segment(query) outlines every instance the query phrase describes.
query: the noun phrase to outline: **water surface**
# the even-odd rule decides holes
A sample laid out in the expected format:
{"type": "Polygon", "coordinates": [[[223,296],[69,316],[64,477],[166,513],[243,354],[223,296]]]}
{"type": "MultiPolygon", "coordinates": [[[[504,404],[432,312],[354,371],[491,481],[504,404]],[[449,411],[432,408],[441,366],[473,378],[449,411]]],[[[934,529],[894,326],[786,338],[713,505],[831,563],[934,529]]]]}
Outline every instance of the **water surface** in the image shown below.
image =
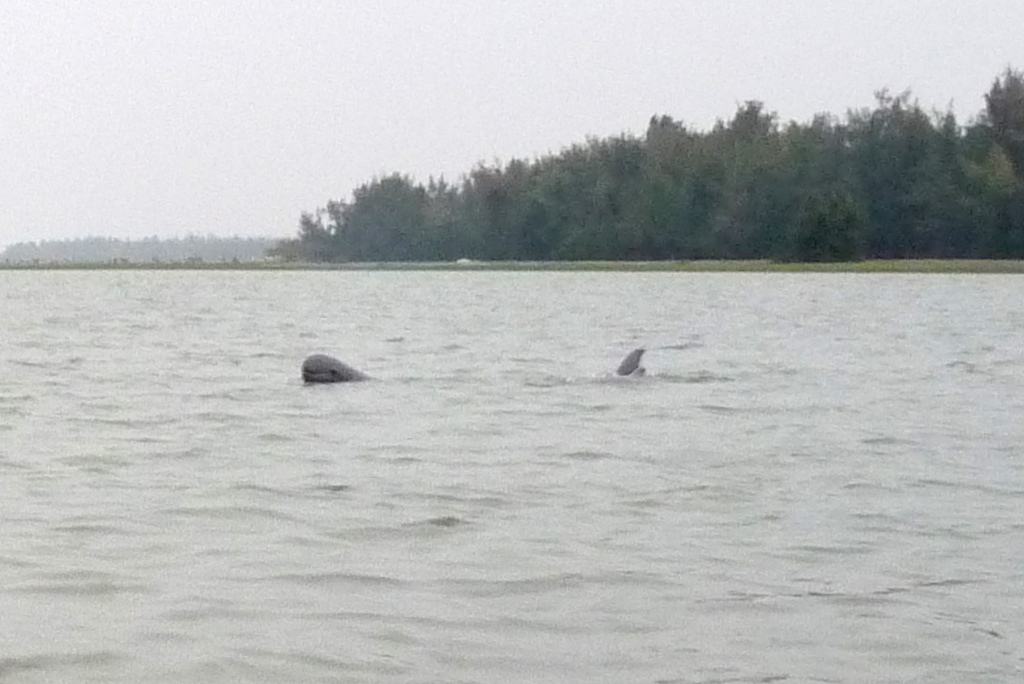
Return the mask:
{"type": "Polygon", "coordinates": [[[458,272],[33,272],[0,272],[0,682],[804,682],[1017,681],[1024,673],[1020,608],[1024,603],[1024,350],[1020,276],[938,275],[458,272]],[[313,351],[334,354],[375,377],[371,383],[304,387],[300,360],[313,351]],[[646,378],[612,376],[623,355],[647,345],[646,378]]]}

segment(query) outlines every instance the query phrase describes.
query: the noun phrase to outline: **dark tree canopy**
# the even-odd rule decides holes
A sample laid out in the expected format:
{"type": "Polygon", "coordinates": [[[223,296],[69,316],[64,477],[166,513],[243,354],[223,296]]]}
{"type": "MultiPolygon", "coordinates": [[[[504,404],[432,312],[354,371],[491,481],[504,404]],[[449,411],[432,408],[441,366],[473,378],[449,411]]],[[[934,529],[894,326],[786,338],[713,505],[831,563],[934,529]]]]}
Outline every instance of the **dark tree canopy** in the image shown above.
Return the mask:
{"type": "Polygon", "coordinates": [[[972,125],[960,126],[951,112],[926,111],[909,93],[878,92],[874,107],[848,112],[844,118],[822,114],[807,123],[783,123],[759,101],[745,101],[731,118],[702,133],[667,115],[653,115],[643,136],[623,135],[589,140],[536,160],[477,166],[454,185],[433,178],[425,186],[399,174],[374,179],[356,189],[348,201],[329,201],[324,209],[302,216],[298,238],[280,244],[276,254],[288,258],[322,261],[437,261],[463,258],[497,260],[643,260],[728,258],[821,261],[939,257],[1024,258],[1024,74],[1008,67],[985,94],[986,108],[972,125]]]}

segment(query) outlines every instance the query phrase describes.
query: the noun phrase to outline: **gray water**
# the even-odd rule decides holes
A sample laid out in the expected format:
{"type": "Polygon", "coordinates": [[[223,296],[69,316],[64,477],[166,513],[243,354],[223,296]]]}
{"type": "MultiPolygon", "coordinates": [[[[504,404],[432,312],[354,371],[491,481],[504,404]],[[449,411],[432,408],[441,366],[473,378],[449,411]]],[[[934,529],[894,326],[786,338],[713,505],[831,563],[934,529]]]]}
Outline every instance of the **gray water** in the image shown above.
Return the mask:
{"type": "Polygon", "coordinates": [[[0,682],[1015,682],[1024,677],[1024,279],[1015,276],[402,272],[0,272],[0,682]],[[304,387],[297,371],[312,352],[331,353],[375,377],[367,383],[304,387]],[[646,378],[618,378],[611,373],[628,350],[647,344],[646,378]]]}

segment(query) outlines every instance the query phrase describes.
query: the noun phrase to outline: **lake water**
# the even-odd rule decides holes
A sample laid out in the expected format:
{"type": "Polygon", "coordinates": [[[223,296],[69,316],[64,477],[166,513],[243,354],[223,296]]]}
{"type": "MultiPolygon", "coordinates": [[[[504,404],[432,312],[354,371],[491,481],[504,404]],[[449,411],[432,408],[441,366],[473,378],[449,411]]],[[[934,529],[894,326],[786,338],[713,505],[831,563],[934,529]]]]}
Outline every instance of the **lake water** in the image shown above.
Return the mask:
{"type": "Polygon", "coordinates": [[[943,275],[460,272],[36,272],[0,272],[0,682],[874,682],[1012,682],[1024,679],[1024,277],[943,275]],[[366,383],[304,387],[298,366],[313,351],[333,354],[375,377],[366,383]],[[627,351],[645,344],[647,377],[623,379],[610,374],[627,351]]]}

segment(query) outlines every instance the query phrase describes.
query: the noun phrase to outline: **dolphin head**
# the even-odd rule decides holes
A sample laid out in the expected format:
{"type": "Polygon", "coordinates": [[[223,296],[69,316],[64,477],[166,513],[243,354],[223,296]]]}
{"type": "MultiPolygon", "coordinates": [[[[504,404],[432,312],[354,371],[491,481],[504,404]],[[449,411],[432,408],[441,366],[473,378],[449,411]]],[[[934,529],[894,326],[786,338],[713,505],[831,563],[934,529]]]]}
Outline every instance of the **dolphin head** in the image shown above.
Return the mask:
{"type": "Polygon", "coordinates": [[[301,372],[303,380],[307,383],[328,383],[360,381],[370,379],[367,375],[344,363],[332,357],[321,354],[315,354],[305,359],[302,365],[301,372]]]}

